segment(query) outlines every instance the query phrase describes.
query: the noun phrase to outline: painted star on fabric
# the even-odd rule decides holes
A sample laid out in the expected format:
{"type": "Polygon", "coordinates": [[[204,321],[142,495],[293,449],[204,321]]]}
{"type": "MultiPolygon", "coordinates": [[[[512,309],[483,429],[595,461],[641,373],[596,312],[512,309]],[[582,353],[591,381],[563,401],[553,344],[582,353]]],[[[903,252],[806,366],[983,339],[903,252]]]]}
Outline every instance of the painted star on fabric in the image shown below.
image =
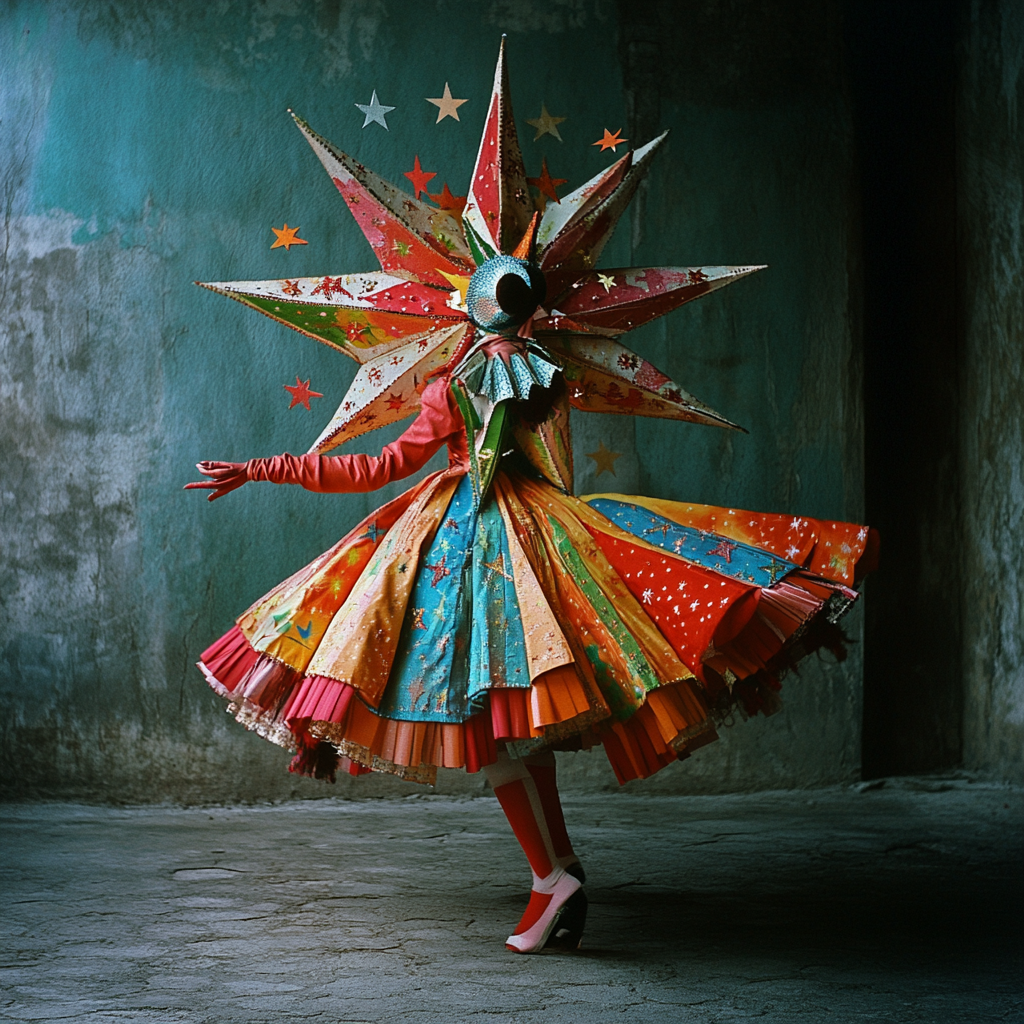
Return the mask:
{"type": "Polygon", "coordinates": [[[373,90],[371,100],[369,104],[363,104],[357,103],[353,104],[364,114],[364,121],[362,127],[364,129],[371,123],[376,123],[382,126],[385,130],[389,130],[385,118],[386,113],[393,111],[396,107],[382,105],[379,101],[375,90],[373,90]]]}
{"type": "Polygon", "coordinates": [[[408,178],[413,185],[415,198],[419,200],[421,193],[427,192],[427,186],[431,179],[436,176],[436,172],[427,172],[422,169],[418,153],[414,159],[414,167],[412,171],[408,172],[404,172],[404,176],[408,178]]]}
{"type": "Polygon", "coordinates": [[[555,117],[549,113],[543,101],[541,113],[536,119],[527,119],[526,123],[537,129],[533,141],[537,141],[545,134],[553,136],[559,141],[563,141],[557,126],[565,121],[566,117],[555,117]]]}
{"type": "Polygon", "coordinates": [[[786,564],[778,561],[772,558],[768,564],[758,567],[767,572],[771,583],[774,584],[780,576],[785,575],[787,568],[786,564]]]}
{"type": "Polygon", "coordinates": [[[270,228],[277,238],[270,248],[273,249],[280,247],[284,247],[289,252],[292,245],[308,245],[307,241],[297,237],[300,227],[291,228],[285,223],[282,229],[270,228]]]}
{"type": "Polygon", "coordinates": [[[404,403],[405,399],[401,394],[396,395],[390,392],[387,399],[387,404],[390,410],[395,410],[400,409],[404,403]]]}
{"type": "Polygon", "coordinates": [[[551,177],[546,164],[546,157],[542,161],[542,171],[539,177],[531,178],[527,178],[528,184],[536,188],[544,195],[558,203],[560,202],[556,189],[557,186],[566,183],[568,179],[559,179],[551,177]]]}
{"type": "Polygon", "coordinates": [[[498,557],[491,562],[483,562],[484,567],[493,573],[502,577],[508,581],[513,582],[513,578],[505,569],[503,552],[499,552],[498,557]]]}
{"type": "Polygon", "coordinates": [[[735,543],[722,539],[713,547],[708,551],[708,555],[715,555],[724,557],[727,563],[731,563],[731,558],[732,552],[738,547],[735,543]]]}
{"type": "Polygon", "coordinates": [[[432,194],[428,193],[429,198],[443,210],[449,210],[461,215],[466,205],[467,200],[467,196],[457,196],[452,194],[447,183],[445,183],[440,194],[432,194]]]}
{"type": "Polygon", "coordinates": [[[594,146],[599,146],[601,153],[610,148],[613,152],[616,152],[617,146],[628,141],[619,137],[622,129],[618,129],[614,134],[605,129],[603,138],[591,144],[594,146]]]}
{"type": "Polygon", "coordinates": [[[292,399],[289,406],[290,409],[301,403],[307,411],[310,410],[310,399],[324,396],[322,394],[310,390],[310,378],[303,383],[297,375],[296,380],[296,385],[283,385],[284,389],[292,395],[292,399]]]}
{"type": "MultiPolygon", "coordinates": [[[[755,266],[601,268],[601,252],[644,178],[665,136],[627,153],[555,203],[543,191],[532,203],[512,106],[505,47],[502,42],[475,166],[467,171],[467,196],[454,195],[446,183],[439,194],[426,193],[424,180],[415,199],[327,141],[293,112],[293,120],[327,173],[376,257],[377,269],[348,274],[265,281],[206,282],[202,286],[237,301],[354,359],[360,367],[350,388],[310,451],[322,455],[344,442],[417,413],[423,384],[439,371],[457,366],[486,336],[469,318],[469,282],[491,259],[532,249],[531,261],[544,278],[548,297],[519,333],[564,366],[570,404],[579,411],[651,416],[739,429],[622,343],[623,334],[761,269],[755,266]],[[390,396],[406,396],[401,405],[390,396]]],[[[385,107],[374,90],[370,103],[355,106],[386,130],[385,107]]],[[[590,455],[599,471],[613,473],[618,454],[602,446],[590,455]]],[[[619,130],[597,144],[602,150],[626,143],[619,130]]],[[[561,123],[542,105],[539,129],[561,123]]]]}
{"type": "Polygon", "coordinates": [[[460,122],[458,108],[468,100],[453,98],[447,81],[446,81],[442,97],[436,98],[426,98],[426,101],[438,107],[438,113],[435,125],[448,116],[460,122]]]}
{"type": "Polygon", "coordinates": [[[595,466],[597,471],[596,475],[599,476],[604,472],[609,472],[613,475],[616,475],[615,462],[618,458],[622,457],[622,453],[618,453],[607,449],[603,441],[601,441],[597,450],[591,453],[586,453],[588,458],[594,460],[595,466]]]}
{"type": "Polygon", "coordinates": [[[433,575],[431,587],[436,588],[441,579],[451,575],[451,569],[446,566],[446,555],[444,555],[437,564],[432,565],[425,563],[424,568],[431,571],[433,575]]]}

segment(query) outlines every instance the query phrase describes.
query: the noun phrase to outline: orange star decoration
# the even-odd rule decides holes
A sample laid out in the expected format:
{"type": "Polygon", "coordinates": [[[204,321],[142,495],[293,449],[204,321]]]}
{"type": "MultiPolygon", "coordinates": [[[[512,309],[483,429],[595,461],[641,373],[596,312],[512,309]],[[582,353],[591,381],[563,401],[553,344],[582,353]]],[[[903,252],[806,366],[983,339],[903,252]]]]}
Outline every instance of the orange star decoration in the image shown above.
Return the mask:
{"type": "Polygon", "coordinates": [[[271,228],[272,232],[276,235],[276,241],[272,244],[271,249],[283,247],[287,250],[290,250],[291,245],[308,245],[307,241],[297,237],[300,227],[291,228],[285,223],[282,229],[271,228]]]}
{"type": "Polygon", "coordinates": [[[526,123],[537,129],[533,141],[537,141],[545,134],[551,135],[559,141],[563,141],[557,127],[561,123],[565,121],[566,117],[555,117],[548,112],[545,103],[542,101],[542,110],[538,118],[528,119],[526,123]]]}
{"type": "Polygon", "coordinates": [[[413,185],[415,198],[419,200],[420,194],[427,191],[427,186],[431,179],[436,176],[436,172],[426,172],[422,169],[418,155],[416,155],[414,161],[414,169],[409,172],[404,172],[404,176],[408,178],[413,185]]]}
{"type": "Polygon", "coordinates": [[[542,171],[540,176],[535,178],[527,178],[528,184],[536,188],[543,194],[557,203],[561,202],[560,201],[556,191],[556,186],[566,183],[568,179],[555,179],[550,176],[546,163],[546,157],[542,161],[542,171]]]}
{"type": "Polygon", "coordinates": [[[296,385],[283,385],[284,389],[292,395],[292,400],[289,406],[290,409],[301,403],[307,411],[310,410],[310,399],[324,396],[322,394],[310,390],[310,378],[302,383],[297,375],[296,380],[296,385]]]}
{"type": "Polygon", "coordinates": [[[594,460],[598,476],[607,471],[616,476],[615,466],[615,462],[618,458],[622,457],[622,453],[617,453],[606,448],[603,441],[601,441],[597,450],[591,453],[586,453],[588,458],[594,460]]]}
{"type": "Polygon", "coordinates": [[[602,152],[610,148],[614,153],[619,144],[623,144],[629,140],[620,138],[621,130],[623,129],[619,129],[613,134],[604,128],[604,137],[591,145],[600,146],[602,152]]]}
{"type": "Polygon", "coordinates": [[[444,88],[443,96],[439,98],[427,98],[426,101],[438,107],[438,113],[435,124],[447,117],[451,117],[457,121],[461,121],[458,112],[458,108],[468,100],[464,99],[453,99],[451,92],[447,81],[444,88]]]}
{"type": "Polygon", "coordinates": [[[443,210],[448,210],[461,215],[466,205],[467,200],[467,196],[456,196],[452,194],[446,182],[440,194],[432,194],[428,193],[429,198],[443,210]]]}

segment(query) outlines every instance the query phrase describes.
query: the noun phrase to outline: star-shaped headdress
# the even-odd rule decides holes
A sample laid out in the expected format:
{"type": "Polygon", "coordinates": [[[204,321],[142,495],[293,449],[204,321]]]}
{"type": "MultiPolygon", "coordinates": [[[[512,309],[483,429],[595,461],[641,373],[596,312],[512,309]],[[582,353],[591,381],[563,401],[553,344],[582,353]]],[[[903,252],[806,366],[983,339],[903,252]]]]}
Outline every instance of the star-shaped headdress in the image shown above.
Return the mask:
{"type": "Polygon", "coordinates": [[[293,114],[296,123],[335,184],[378,259],[381,271],[349,275],[248,282],[203,283],[204,287],[225,294],[355,359],[361,366],[344,400],[310,452],[324,453],[347,440],[416,413],[423,382],[482,334],[465,302],[475,273],[515,255],[543,274],[545,297],[517,332],[543,346],[563,368],[571,403],[581,410],[657,417],[736,427],[617,340],[624,333],[762,267],[638,268],[595,270],[598,257],[648,169],[650,160],[666,135],[628,153],[571,194],[535,213],[511,110],[503,38],[481,142],[464,211],[432,207],[395,187],[332,145],[293,114]]]}

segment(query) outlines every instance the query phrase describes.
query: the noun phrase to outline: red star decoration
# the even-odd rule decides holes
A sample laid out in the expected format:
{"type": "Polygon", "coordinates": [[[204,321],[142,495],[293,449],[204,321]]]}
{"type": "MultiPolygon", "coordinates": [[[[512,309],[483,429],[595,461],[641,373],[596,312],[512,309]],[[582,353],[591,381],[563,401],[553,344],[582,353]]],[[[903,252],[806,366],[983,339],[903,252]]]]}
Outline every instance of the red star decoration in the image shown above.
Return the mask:
{"type": "Polygon", "coordinates": [[[405,400],[401,394],[397,395],[389,393],[387,400],[388,408],[394,410],[401,409],[405,400]]]}
{"type": "Polygon", "coordinates": [[[415,198],[419,199],[421,193],[427,191],[427,186],[430,180],[436,176],[436,172],[426,172],[422,169],[418,155],[416,155],[414,161],[414,169],[410,172],[405,172],[404,176],[408,178],[413,185],[415,198]]]}
{"type": "Polygon", "coordinates": [[[614,153],[618,144],[623,144],[628,140],[620,138],[622,128],[618,130],[613,134],[604,128],[604,137],[591,145],[599,146],[602,152],[610,148],[614,153]]]}
{"type": "Polygon", "coordinates": [[[715,547],[711,548],[708,552],[709,555],[718,555],[724,557],[727,563],[731,563],[731,552],[736,549],[737,545],[735,543],[722,539],[718,543],[715,547]]]}
{"type": "Polygon", "coordinates": [[[440,194],[432,194],[428,193],[430,199],[438,205],[443,210],[449,210],[461,215],[466,205],[467,197],[463,196],[456,196],[452,194],[446,182],[440,194]]]}
{"type": "Polygon", "coordinates": [[[306,410],[310,410],[310,399],[323,396],[322,394],[309,390],[310,378],[302,383],[297,375],[296,380],[296,385],[283,385],[284,389],[292,395],[292,400],[289,406],[289,410],[298,404],[302,404],[306,410]]]}
{"type": "Polygon", "coordinates": [[[528,184],[536,188],[543,194],[557,203],[560,202],[556,189],[557,186],[566,183],[568,179],[556,179],[551,177],[548,170],[545,157],[542,162],[542,171],[540,176],[535,178],[527,178],[528,184]]]}
{"type": "Polygon", "coordinates": [[[439,582],[445,577],[451,575],[451,570],[446,567],[446,556],[445,554],[437,565],[425,564],[425,568],[429,570],[433,573],[432,587],[436,588],[439,582]]]}

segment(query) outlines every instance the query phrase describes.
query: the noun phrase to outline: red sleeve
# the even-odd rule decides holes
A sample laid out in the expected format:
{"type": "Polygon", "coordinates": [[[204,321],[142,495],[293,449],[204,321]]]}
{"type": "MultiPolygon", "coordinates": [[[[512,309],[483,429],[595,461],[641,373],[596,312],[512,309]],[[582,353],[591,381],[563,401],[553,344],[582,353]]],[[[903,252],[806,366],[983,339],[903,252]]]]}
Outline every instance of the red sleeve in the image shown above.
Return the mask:
{"type": "Polygon", "coordinates": [[[421,396],[421,412],[401,436],[383,449],[379,457],[365,455],[325,456],[309,454],[300,457],[287,454],[267,459],[252,459],[245,464],[247,481],[267,481],[280,484],[297,484],[311,491],[349,493],[373,491],[394,480],[402,479],[421,469],[461,426],[461,419],[446,379],[442,378],[426,388],[421,396]]]}

